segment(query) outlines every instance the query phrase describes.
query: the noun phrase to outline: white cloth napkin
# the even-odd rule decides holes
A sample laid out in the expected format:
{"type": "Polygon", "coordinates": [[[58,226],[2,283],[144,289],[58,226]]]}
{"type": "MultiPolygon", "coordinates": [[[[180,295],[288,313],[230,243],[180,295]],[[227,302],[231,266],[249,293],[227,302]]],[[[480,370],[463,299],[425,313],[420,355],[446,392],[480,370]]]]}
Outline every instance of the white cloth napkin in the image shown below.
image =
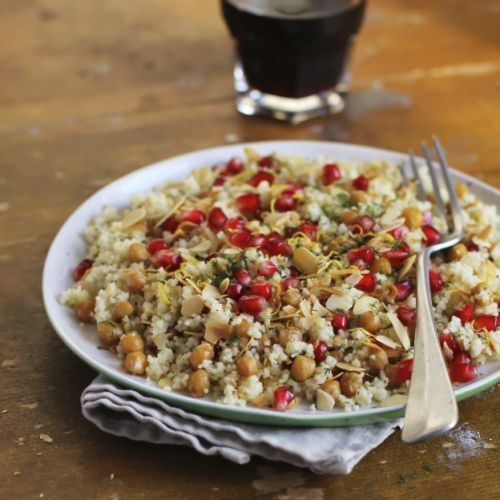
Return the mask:
{"type": "Polygon", "coordinates": [[[218,455],[239,464],[248,463],[253,455],[308,468],[317,474],[348,474],[359,461],[371,450],[383,442],[400,424],[399,420],[370,425],[338,428],[283,428],[233,422],[198,415],[169,405],[163,401],[145,396],[135,391],[121,388],[100,375],[85,389],[81,397],[83,415],[103,431],[134,440],[159,444],[186,445],[207,456],[218,455]]]}

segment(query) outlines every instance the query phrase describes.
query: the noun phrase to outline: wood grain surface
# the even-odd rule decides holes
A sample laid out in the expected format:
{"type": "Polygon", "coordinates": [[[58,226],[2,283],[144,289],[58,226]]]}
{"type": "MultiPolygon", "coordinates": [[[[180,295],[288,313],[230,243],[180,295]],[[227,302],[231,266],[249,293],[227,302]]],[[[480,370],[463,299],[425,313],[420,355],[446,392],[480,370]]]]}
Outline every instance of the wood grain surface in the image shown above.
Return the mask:
{"type": "Polygon", "coordinates": [[[336,140],[404,150],[437,132],[446,146],[452,165],[500,188],[500,3],[496,0],[373,0],[355,52],[352,95],[345,113],[292,127],[270,121],[243,117],[235,111],[231,77],[232,47],[214,0],[87,0],[83,2],[56,0],[0,0],[0,304],[1,330],[0,367],[0,498],[160,498],[185,499],[254,498],[270,499],[419,498],[498,498],[500,489],[498,469],[500,442],[500,392],[497,388],[460,404],[460,426],[449,435],[424,444],[404,447],[397,432],[363,460],[349,477],[320,476],[285,465],[257,460],[240,467],[221,459],[202,457],[190,449],[135,443],[103,434],[80,416],[79,395],[95,374],[65,348],[52,329],[44,312],[40,290],[42,266],[49,244],[64,220],[83,200],[104,184],[138,167],[183,152],[223,144],[226,140],[303,139],[336,140]],[[42,433],[54,438],[52,444],[39,439],[42,433]]]}

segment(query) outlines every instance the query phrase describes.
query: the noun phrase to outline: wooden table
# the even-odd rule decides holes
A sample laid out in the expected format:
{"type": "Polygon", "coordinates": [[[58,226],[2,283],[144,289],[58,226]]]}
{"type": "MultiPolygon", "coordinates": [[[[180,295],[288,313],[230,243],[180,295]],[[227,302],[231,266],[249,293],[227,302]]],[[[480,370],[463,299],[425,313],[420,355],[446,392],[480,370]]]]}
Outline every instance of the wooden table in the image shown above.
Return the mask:
{"type": "Polygon", "coordinates": [[[235,110],[231,79],[232,49],[215,2],[192,0],[119,0],[72,2],[61,0],[0,1],[0,260],[0,302],[2,325],[0,360],[0,498],[176,498],[253,498],[297,499],[350,498],[472,498],[498,498],[499,414],[500,391],[496,389],[460,404],[461,422],[455,432],[431,442],[410,447],[402,445],[397,433],[367,456],[348,477],[322,477],[286,465],[258,460],[240,467],[219,458],[205,458],[188,449],[140,444],[105,435],[80,417],[79,395],[95,374],[64,347],[48,323],[41,300],[40,284],[43,261],[52,238],[67,216],[96,189],[137,167],[190,150],[221,144],[236,137],[240,141],[287,138],[337,140],[403,150],[436,132],[447,146],[451,164],[500,188],[499,160],[500,156],[500,6],[497,0],[444,0],[372,1],[355,55],[353,93],[345,113],[293,127],[270,121],[241,117],[235,110]],[[40,433],[53,437],[52,444],[39,439],[40,433]]]}

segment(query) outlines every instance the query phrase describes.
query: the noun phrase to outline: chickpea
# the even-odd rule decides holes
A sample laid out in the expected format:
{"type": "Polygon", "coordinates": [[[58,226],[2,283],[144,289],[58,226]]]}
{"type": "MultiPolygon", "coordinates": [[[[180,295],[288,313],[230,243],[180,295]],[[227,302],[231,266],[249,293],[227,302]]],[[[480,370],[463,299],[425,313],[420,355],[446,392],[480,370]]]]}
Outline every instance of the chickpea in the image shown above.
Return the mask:
{"type": "Polygon", "coordinates": [[[267,408],[272,407],[273,403],[273,397],[272,393],[265,392],[254,398],[249,402],[252,406],[255,406],[261,408],[267,408]]]}
{"type": "Polygon", "coordinates": [[[243,377],[249,377],[256,374],[259,370],[259,364],[257,360],[253,357],[249,355],[244,355],[238,360],[237,365],[237,370],[239,375],[243,377]]]}
{"type": "Polygon", "coordinates": [[[321,389],[328,393],[335,401],[338,401],[341,394],[340,386],[339,381],[331,379],[330,379],[321,385],[321,389]]]}
{"type": "Polygon", "coordinates": [[[94,317],[94,313],[95,301],[93,300],[85,300],[76,305],[74,310],[77,318],[80,322],[86,323],[90,323],[94,317]]]}
{"type": "Polygon", "coordinates": [[[354,372],[345,372],[340,379],[340,388],[343,395],[347,397],[354,397],[362,386],[362,378],[361,374],[354,372]]]}
{"type": "Polygon", "coordinates": [[[402,356],[404,352],[403,348],[392,348],[384,345],[382,347],[387,356],[389,360],[399,359],[402,356]]]}
{"type": "Polygon", "coordinates": [[[149,258],[149,254],[146,247],[143,243],[139,243],[135,242],[137,243],[133,243],[129,246],[128,253],[128,260],[131,262],[141,262],[145,261],[149,258]]]}
{"type": "Polygon", "coordinates": [[[368,197],[366,193],[362,191],[358,190],[353,190],[350,196],[351,201],[357,204],[362,203],[364,203],[368,201],[368,197]]]}
{"type": "Polygon", "coordinates": [[[134,352],[142,352],[144,349],[144,341],[142,337],[136,332],[130,332],[122,337],[120,340],[120,345],[124,353],[127,354],[134,352]]]}
{"type": "Polygon", "coordinates": [[[396,388],[400,386],[400,383],[397,374],[398,369],[397,365],[388,364],[385,368],[384,371],[388,379],[388,388],[396,388]]]}
{"type": "Polygon", "coordinates": [[[388,357],[386,352],[381,348],[376,348],[372,347],[370,350],[371,352],[368,358],[368,365],[372,368],[377,370],[381,370],[385,368],[388,364],[388,357]]]}
{"type": "Polygon", "coordinates": [[[142,272],[138,269],[128,269],[125,276],[125,281],[126,285],[130,291],[134,293],[138,293],[142,292],[146,283],[146,278],[142,272]]]}
{"type": "Polygon", "coordinates": [[[405,222],[409,229],[416,229],[422,226],[423,222],[423,216],[421,212],[418,208],[412,207],[407,207],[403,210],[402,215],[405,220],[405,222]]]}
{"type": "Polygon", "coordinates": [[[371,311],[366,312],[361,314],[358,319],[358,326],[366,330],[371,333],[377,332],[381,327],[381,322],[379,316],[375,312],[371,311]]]}
{"type": "Polygon", "coordinates": [[[469,189],[468,185],[461,181],[460,181],[455,184],[455,187],[458,198],[462,198],[467,194],[469,193],[469,189]]]}
{"type": "Polygon", "coordinates": [[[287,345],[290,341],[301,341],[303,336],[302,331],[295,327],[290,327],[288,328],[284,327],[279,330],[278,339],[280,345],[285,349],[287,345]]]}
{"type": "Polygon", "coordinates": [[[124,362],[124,367],[127,372],[131,374],[138,375],[144,375],[146,370],[147,364],[147,358],[143,352],[131,352],[126,355],[124,362]]]}
{"type": "Polygon", "coordinates": [[[314,360],[303,355],[298,355],[294,360],[291,367],[291,374],[294,379],[298,381],[303,381],[313,376],[316,369],[316,365],[314,360]]]}
{"type": "Polygon", "coordinates": [[[448,250],[447,255],[448,259],[451,260],[458,260],[462,258],[468,251],[466,246],[462,243],[459,243],[448,250]]]}
{"type": "Polygon", "coordinates": [[[194,397],[202,397],[209,393],[210,387],[210,381],[208,373],[204,369],[200,369],[195,371],[189,376],[188,385],[188,390],[190,394],[194,397]]]}
{"type": "Polygon", "coordinates": [[[122,320],[123,318],[132,314],[134,310],[131,303],[127,301],[120,301],[115,303],[113,307],[112,314],[113,320],[118,321],[122,320]]]}
{"type": "Polygon", "coordinates": [[[265,347],[267,347],[271,345],[270,337],[267,335],[263,334],[257,341],[256,349],[259,353],[263,352],[265,347]]]}
{"type": "Polygon", "coordinates": [[[251,322],[245,319],[238,324],[234,327],[234,329],[235,335],[241,338],[247,338],[249,337],[248,332],[248,330],[251,324],[251,322]]]}
{"type": "Polygon", "coordinates": [[[300,304],[301,298],[301,294],[297,289],[291,288],[282,294],[282,302],[287,305],[290,305],[296,307],[300,304]]]}
{"type": "Polygon", "coordinates": [[[347,209],[340,213],[339,220],[343,223],[348,224],[352,222],[358,215],[359,214],[355,211],[351,209],[347,209]]]}
{"type": "Polygon", "coordinates": [[[197,370],[200,364],[205,360],[209,360],[213,359],[214,355],[214,350],[212,345],[208,343],[202,343],[195,347],[191,353],[189,358],[190,364],[193,370],[197,370]]]}
{"type": "Polygon", "coordinates": [[[383,257],[379,257],[379,258],[374,260],[371,265],[370,269],[373,273],[390,274],[392,271],[392,266],[390,262],[387,258],[383,257]]]}
{"type": "Polygon", "coordinates": [[[122,329],[118,326],[108,321],[97,323],[96,327],[99,339],[102,345],[107,346],[114,345],[118,343],[123,333],[122,329]]]}

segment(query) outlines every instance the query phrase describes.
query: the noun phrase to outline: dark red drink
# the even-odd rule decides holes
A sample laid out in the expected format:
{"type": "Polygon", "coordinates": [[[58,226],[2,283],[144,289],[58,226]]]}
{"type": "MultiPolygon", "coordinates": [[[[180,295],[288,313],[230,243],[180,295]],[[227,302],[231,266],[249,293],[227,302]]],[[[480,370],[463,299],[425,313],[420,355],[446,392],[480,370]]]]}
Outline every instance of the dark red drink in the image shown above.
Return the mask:
{"type": "Polygon", "coordinates": [[[366,0],[298,0],[289,2],[267,0],[222,0],[222,11],[230,31],[235,40],[240,61],[249,86],[264,93],[291,98],[299,98],[316,94],[334,88],[339,82],[346,66],[353,37],[358,31],[362,22],[366,0]]]}

